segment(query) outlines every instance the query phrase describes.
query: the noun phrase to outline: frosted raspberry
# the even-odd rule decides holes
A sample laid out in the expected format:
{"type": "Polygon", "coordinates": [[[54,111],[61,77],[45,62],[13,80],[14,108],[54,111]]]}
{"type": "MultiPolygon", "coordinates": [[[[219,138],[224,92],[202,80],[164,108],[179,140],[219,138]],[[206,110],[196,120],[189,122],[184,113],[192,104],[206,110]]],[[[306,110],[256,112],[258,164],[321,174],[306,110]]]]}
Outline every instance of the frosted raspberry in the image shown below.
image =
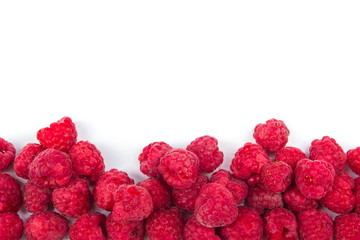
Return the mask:
{"type": "Polygon", "coordinates": [[[36,213],[30,216],[27,220],[24,227],[24,233],[27,240],[60,240],[64,238],[67,234],[69,229],[68,222],[64,217],[57,213],[53,212],[39,212],[41,213],[36,213]]]}
{"type": "Polygon", "coordinates": [[[347,161],[350,168],[355,174],[360,175],[360,147],[357,147],[357,148],[350,150],[347,153],[347,161]]]}
{"type": "Polygon", "coordinates": [[[106,228],[108,236],[110,240],[143,240],[145,235],[145,232],[144,221],[134,222],[115,222],[113,218],[111,213],[107,218],[106,223],[106,228]]]}
{"type": "Polygon", "coordinates": [[[102,214],[98,213],[88,213],[83,215],[76,219],[76,221],[71,226],[69,232],[69,236],[70,240],[89,240],[87,239],[96,240],[106,240],[106,229],[105,231],[106,216],[102,214]]]}
{"type": "Polygon", "coordinates": [[[160,177],[161,175],[158,170],[158,166],[160,162],[160,160],[165,154],[167,152],[172,149],[171,146],[164,142],[155,142],[146,146],[143,150],[138,159],[140,162],[140,171],[144,174],[150,177],[160,177]]]}
{"type": "Polygon", "coordinates": [[[318,201],[313,199],[308,198],[301,193],[295,185],[293,186],[288,188],[283,194],[283,199],[288,208],[292,211],[298,213],[308,210],[312,209],[316,209],[318,206],[318,201]]]}
{"type": "Polygon", "coordinates": [[[335,218],[334,225],[334,234],[335,240],[356,240],[360,239],[360,215],[353,213],[351,214],[340,215],[335,218]]]}
{"type": "Polygon", "coordinates": [[[301,150],[299,148],[293,147],[288,146],[281,149],[277,152],[275,157],[275,161],[281,161],[286,163],[292,167],[292,169],[295,169],[297,162],[305,158],[307,158],[306,154],[301,150]]]}
{"type": "Polygon", "coordinates": [[[202,172],[210,173],[212,172],[222,164],[223,160],[223,153],[219,150],[218,146],[218,142],[216,138],[209,136],[206,135],[198,138],[193,141],[188,145],[186,149],[196,154],[199,159],[199,171],[202,172]]]}
{"type": "Polygon", "coordinates": [[[355,179],[355,187],[354,192],[356,199],[355,205],[355,209],[354,209],[356,213],[360,214],[360,177],[359,177],[355,179]]]}
{"type": "Polygon", "coordinates": [[[20,177],[25,179],[29,179],[29,166],[30,164],[38,154],[44,150],[41,145],[34,143],[29,143],[21,150],[20,154],[16,156],[14,163],[14,169],[16,174],[20,177]]]}
{"type": "Polygon", "coordinates": [[[194,215],[191,215],[187,220],[184,228],[184,232],[183,234],[184,240],[221,240],[221,238],[215,234],[215,228],[208,228],[201,225],[196,219],[194,215]]]}
{"type": "Polygon", "coordinates": [[[149,178],[145,180],[138,183],[137,185],[145,188],[150,194],[152,198],[154,209],[155,210],[159,209],[160,208],[166,208],[170,207],[171,203],[171,191],[170,187],[165,184],[162,180],[154,178],[149,178]]]}
{"type": "Polygon", "coordinates": [[[42,146],[45,148],[51,148],[59,150],[66,152],[76,143],[77,137],[77,133],[75,125],[69,117],[64,117],[56,122],[50,124],[50,127],[40,129],[37,133],[37,138],[42,146]]]}
{"type": "Polygon", "coordinates": [[[76,178],[71,180],[68,184],[60,188],[55,189],[52,194],[52,201],[55,207],[62,215],[66,217],[75,218],[80,216],[90,211],[91,207],[91,193],[89,187],[89,183],[87,179],[80,178],[76,178]]]}
{"type": "Polygon", "coordinates": [[[291,212],[283,208],[276,208],[264,214],[264,236],[265,240],[282,239],[291,239],[295,240],[299,239],[297,229],[297,221],[295,215],[291,212]]]}
{"type": "Polygon", "coordinates": [[[145,227],[149,237],[149,240],[181,240],[184,226],[184,221],[181,212],[177,208],[173,207],[167,210],[160,209],[155,212],[146,220],[145,227]]]}
{"type": "Polygon", "coordinates": [[[28,180],[24,187],[24,206],[27,211],[33,213],[45,211],[50,209],[51,204],[51,200],[52,190],[49,188],[45,188],[37,186],[33,180],[28,180]]]}
{"type": "Polygon", "coordinates": [[[20,184],[16,179],[5,173],[0,173],[0,213],[3,212],[17,212],[19,209],[21,205],[22,201],[22,193],[20,184]]]}
{"type": "Polygon", "coordinates": [[[290,132],[283,121],[274,119],[270,119],[264,124],[257,124],[254,130],[253,136],[257,143],[261,145],[265,150],[271,153],[275,153],[285,146],[288,140],[288,137],[290,132]]]}
{"type": "Polygon", "coordinates": [[[344,171],[346,164],[346,155],[342,148],[340,147],[334,139],[327,136],[324,136],[321,140],[317,139],[313,140],[310,147],[309,151],[310,153],[309,158],[313,160],[322,160],[332,164],[336,173],[339,173],[344,171]]]}
{"type": "Polygon", "coordinates": [[[230,191],[226,189],[223,185],[215,183],[208,183],[201,188],[198,196],[195,202],[195,209],[194,213],[196,218],[199,223],[206,227],[219,227],[228,225],[235,221],[238,212],[237,209],[237,205],[230,191]]]}
{"type": "Polygon", "coordinates": [[[148,191],[144,188],[140,186],[132,185],[121,185],[115,193],[114,197],[113,216],[114,220],[119,222],[122,221],[139,221],[144,219],[148,217],[152,213],[153,209],[153,205],[152,198],[148,191]]]}
{"type": "Polygon", "coordinates": [[[0,239],[3,240],[17,240],[21,239],[23,231],[23,223],[21,219],[17,213],[0,213],[0,239]]]}
{"type": "Polygon", "coordinates": [[[120,185],[125,184],[134,184],[134,180],[130,178],[129,177],[125,172],[117,170],[118,169],[111,169],[103,174],[96,183],[93,194],[94,194],[94,199],[98,207],[105,210],[110,211],[112,210],[114,203],[114,194],[120,185]]]}
{"type": "Polygon", "coordinates": [[[175,188],[183,189],[188,188],[195,183],[199,169],[199,160],[197,156],[193,153],[184,149],[172,149],[165,154],[161,159],[159,164],[158,169],[161,174],[163,178],[167,183],[169,185],[175,188]]]}
{"type": "Polygon", "coordinates": [[[0,172],[6,170],[10,164],[14,161],[16,151],[12,143],[6,141],[2,138],[0,138],[0,172]]]}
{"type": "Polygon", "coordinates": [[[332,220],[328,214],[325,211],[313,209],[301,213],[297,215],[298,224],[299,230],[299,235],[300,239],[307,240],[333,240],[333,224],[332,220]]]}
{"type": "Polygon", "coordinates": [[[264,150],[260,145],[247,142],[243,147],[239,148],[235,155],[235,156],[232,160],[230,168],[236,177],[242,179],[247,179],[253,174],[260,174],[262,170],[265,165],[271,162],[269,158],[264,150]]]}
{"type": "Polygon", "coordinates": [[[100,176],[104,173],[105,166],[103,157],[101,156],[101,152],[97,149],[95,145],[87,141],[79,141],[74,145],[70,148],[69,153],[73,163],[74,171],[77,175],[82,176],[88,176],[91,183],[96,182],[100,176]]]}
{"type": "Polygon", "coordinates": [[[281,193],[279,192],[284,192],[292,182],[293,180],[293,171],[291,167],[287,164],[283,162],[281,162],[275,161],[264,166],[261,176],[263,184],[266,188],[274,192],[281,193]]]}
{"type": "Polygon", "coordinates": [[[204,175],[199,173],[195,183],[188,188],[184,189],[178,189],[174,188],[172,192],[173,201],[177,207],[188,212],[193,213],[195,208],[195,201],[200,191],[201,187],[208,183],[208,178],[204,175]]]}
{"type": "Polygon", "coordinates": [[[334,181],[335,175],[335,171],[331,164],[325,161],[317,160],[312,161],[308,159],[304,159],[299,161],[294,171],[295,177],[295,181],[298,188],[306,197],[313,199],[318,200],[325,196],[327,192],[330,191],[334,181]]]}
{"type": "Polygon", "coordinates": [[[45,187],[54,188],[60,187],[65,185],[69,182],[71,178],[73,173],[72,164],[70,157],[65,153],[58,150],[49,148],[43,151],[30,163],[29,168],[29,177],[34,180],[37,185],[45,187]]]}
{"type": "Polygon", "coordinates": [[[230,225],[220,228],[220,234],[224,240],[258,240],[262,239],[263,233],[263,223],[262,219],[259,215],[254,209],[242,206],[238,206],[238,214],[235,222],[230,225]]]}
{"type": "Polygon", "coordinates": [[[257,186],[251,187],[245,201],[246,201],[247,206],[248,206],[257,210],[260,214],[263,210],[268,209],[272,209],[276,208],[283,207],[283,203],[282,196],[280,193],[276,193],[270,190],[266,189],[263,185],[259,184],[257,186]]]}

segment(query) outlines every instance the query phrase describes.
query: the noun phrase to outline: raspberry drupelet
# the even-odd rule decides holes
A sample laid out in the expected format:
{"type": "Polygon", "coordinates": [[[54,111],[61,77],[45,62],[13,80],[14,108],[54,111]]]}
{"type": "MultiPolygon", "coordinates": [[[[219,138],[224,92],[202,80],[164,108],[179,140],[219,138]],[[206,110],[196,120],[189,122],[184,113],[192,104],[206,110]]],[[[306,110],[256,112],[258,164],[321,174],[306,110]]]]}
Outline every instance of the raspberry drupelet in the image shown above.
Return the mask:
{"type": "Polygon", "coordinates": [[[137,221],[123,222],[118,222],[114,221],[112,214],[110,214],[107,219],[106,222],[106,228],[107,234],[110,240],[143,240],[145,235],[145,232],[144,221],[140,221],[136,222],[137,221]]]}
{"type": "Polygon", "coordinates": [[[7,141],[2,138],[0,138],[0,172],[5,170],[8,168],[10,164],[14,162],[14,161],[16,150],[13,145],[13,144],[7,141]]]}
{"type": "Polygon", "coordinates": [[[283,162],[279,161],[275,161],[264,166],[263,170],[261,174],[262,182],[264,186],[265,187],[270,190],[277,193],[284,192],[292,182],[293,180],[293,171],[291,167],[287,164],[283,162]]]}
{"type": "Polygon", "coordinates": [[[69,236],[70,240],[89,240],[87,239],[96,240],[106,240],[106,228],[105,230],[106,217],[105,215],[98,213],[94,212],[96,213],[88,213],[83,215],[76,219],[76,220],[71,226],[69,232],[69,236]]]}
{"type": "Polygon", "coordinates": [[[143,187],[148,191],[152,198],[154,209],[155,210],[162,208],[166,208],[170,207],[171,203],[171,190],[169,186],[161,180],[156,178],[148,178],[138,183],[137,185],[143,187]]]}
{"type": "Polygon", "coordinates": [[[16,157],[14,163],[14,168],[16,175],[24,179],[29,179],[29,167],[30,163],[34,160],[37,155],[45,149],[39,144],[34,143],[30,143],[23,147],[22,149],[18,155],[16,157]]]}
{"type": "Polygon", "coordinates": [[[30,181],[27,181],[24,187],[24,206],[27,211],[31,213],[33,213],[45,211],[49,210],[51,206],[51,199],[52,191],[50,188],[46,188],[37,186],[33,180],[28,180],[30,181]]]}
{"type": "Polygon", "coordinates": [[[0,173],[0,213],[3,212],[16,212],[19,210],[22,203],[22,195],[21,186],[19,182],[14,178],[8,174],[4,173],[0,173]]]}
{"type": "Polygon", "coordinates": [[[11,212],[7,213],[0,213],[0,239],[3,240],[17,240],[21,239],[23,232],[23,222],[17,213],[11,212]]]}
{"type": "Polygon", "coordinates": [[[284,240],[288,239],[299,240],[298,233],[298,228],[297,224],[296,217],[293,213],[288,210],[284,208],[276,208],[264,214],[264,239],[267,240],[279,239],[280,240],[284,239],[284,240]]]}
{"type": "Polygon", "coordinates": [[[298,224],[299,230],[299,235],[300,239],[305,240],[333,240],[333,222],[329,215],[325,211],[313,209],[301,213],[297,215],[298,224]]]}
{"type": "Polygon", "coordinates": [[[187,220],[184,227],[184,232],[183,234],[184,240],[221,240],[221,239],[215,232],[215,228],[208,228],[200,224],[196,219],[194,215],[191,215],[187,220]]]}

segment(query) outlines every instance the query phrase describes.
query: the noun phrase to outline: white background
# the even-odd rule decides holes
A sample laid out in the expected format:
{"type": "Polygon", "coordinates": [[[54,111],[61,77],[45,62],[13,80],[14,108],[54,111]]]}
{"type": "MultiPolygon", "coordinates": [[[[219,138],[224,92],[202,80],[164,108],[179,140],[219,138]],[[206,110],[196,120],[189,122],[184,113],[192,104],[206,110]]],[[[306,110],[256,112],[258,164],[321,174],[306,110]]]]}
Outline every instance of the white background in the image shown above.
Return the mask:
{"type": "Polygon", "coordinates": [[[360,146],[359,82],[360,78],[360,5],[359,1],[0,1],[0,98],[1,108],[0,137],[12,142],[18,151],[28,142],[36,142],[36,131],[65,116],[71,117],[77,126],[80,140],[89,140],[101,150],[106,163],[106,169],[116,168],[126,171],[138,182],[146,177],[140,173],[137,158],[143,147],[154,141],[164,141],[175,147],[184,147],[195,138],[207,134],[217,137],[221,149],[225,154],[224,168],[228,168],[235,151],[247,141],[253,141],[252,132],[255,125],[270,118],[283,119],[291,131],[288,145],[296,146],[307,152],[312,140],[327,135],[335,138],[345,151],[360,146]]]}

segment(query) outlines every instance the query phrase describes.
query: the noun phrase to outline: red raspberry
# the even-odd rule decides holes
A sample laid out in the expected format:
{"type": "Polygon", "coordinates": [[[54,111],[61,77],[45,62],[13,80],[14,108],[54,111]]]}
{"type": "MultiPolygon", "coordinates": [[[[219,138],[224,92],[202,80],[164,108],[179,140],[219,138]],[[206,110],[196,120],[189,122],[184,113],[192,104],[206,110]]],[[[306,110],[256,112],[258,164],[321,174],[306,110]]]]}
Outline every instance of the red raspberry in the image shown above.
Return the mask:
{"type": "Polygon", "coordinates": [[[274,119],[270,119],[264,124],[257,124],[254,130],[253,136],[257,143],[261,145],[265,150],[271,153],[275,153],[285,146],[288,140],[289,133],[290,133],[288,129],[283,121],[274,119]]]}
{"type": "Polygon", "coordinates": [[[215,234],[215,228],[208,228],[201,225],[196,219],[194,215],[191,215],[187,220],[184,228],[184,232],[183,234],[184,240],[221,240],[221,238],[215,234]]]}
{"type": "Polygon", "coordinates": [[[43,151],[30,163],[29,168],[29,173],[30,179],[33,179],[37,185],[45,187],[54,188],[60,187],[65,185],[69,182],[71,178],[73,173],[72,164],[70,157],[65,153],[58,150],[49,148],[43,151]]]}
{"type": "Polygon", "coordinates": [[[299,161],[294,171],[295,177],[295,181],[298,188],[306,197],[313,199],[318,200],[325,196],[327,192],[330,191],[334,181],[335,173],[334,169],[331,164],[325,161],[304,159],[299,161]]]}
{"type": "Polygon", "coordinates": [[[171,146],[164,142],[155,142],[146,146],[143,150],[143,152],[139,155],[138,159],[140,162],[140,171],[144,174],[150,177],[160,177],[161,175],[158,170],[158,166],[160,162],[160,160],[165,154],[167,152],[172,149],[171,146]]]}
{"type": "Polygon", "coordinates": [[[16,151],[12,143],[6,141],[2,138],[0,138],[0,172],[6,170],[10,164],[14,161],[16,151]]]}
{"type": "Polygon", "coordinates": [[[224,240],[258,240],[262,239],[263,233],[263,223],[262,219],[259,215],[254,209],[242,206],[238,206],[238,211],[237,220],[230,225],[220,228],[220,234],[224,240]]]}
{"type": "Polygon", "coordinates": [[[279,161],[281,162],[276,161],[265,165],[261,174],[262,181],[264,186],[268,189],[274,192],[279,193],[284,192],[291,184],[293,180],[293,171],[291,167],[287,164],[283,162],[279,161]]]}
{"type": "Polygon", "coordinates": [[[105,231],[106,216],[102,214],[98,213],[88,213],[83,215],[76,219],[76,221],[71,226],[69,232],[69,236],[70,240],[87,240],[89,239],[94,240],[106,240],[106,229],[105,231]]]}
{"type": "Polygon", "coordinates": [[[355,209],[354,209],[356,213],[360,214],[360,177],[359,177],[355,179],[355,188],[354,192],[356,199],[355,205],[355,209]]]}
{"type": "Polygon", "coordinates": [[[52,194],[52,201],[55,207],[62,215],[66,217],[75,218],[80,216],[90,211],[91,207],[91,193],[89,189],[89,184],[88,180],[81,178],[76,178],[72,180],[68,184],[60,188],[55,189],[52,194]]]}
{"type": "Polygon", "coordinates": [[[152,198],[154,209],[155,210],[159,209],[160,208],[169,208],[171,204],[171,190],[169,186],[159,179],[153,178],[149,178],[145,180],[138,183],[137,185],[145,188],[150,194],[152,198]]]}
{"type": "Polygon", "coordinates": [[[101,153],[96,147],[96,146],[87,141],[80,141],[70,148],[69,153],[73,163],[74,171],[77,175],[82,176],[88,176],[91,183],[96,182],[100,176],[104,173],[105,166],[103,156],[102,158],[101,153]]]}
{"type": "Polygon", "coordinates": [[[0,213],[0,239],[3,240],[17,240],[21,239],[23,231],[23,222],[17,213],[0,213]]]}
{"type": "Polygon", "coordinates": [[[199,169],[199,160],[197,156],[193,153],[184,149],[172,149],[165,154],[161,159],[158,168],[159,172],[161,173],[163,178],[167,183],[169,185],[175,188],[183,189],[188,188],[195,183],[199,169]]]}
{"type": "Polygon", "coordinates": [[[195,202],[195,209],[194,213],[196,218],[199,223],[206,227],[219,227],[228,225],[235,221],[238,213],[237,209],[237,205],[230,191],[226,189],[223,185],[215,183],[210,183],[203,186],[200,190],[200,192],[195,202]]]}
{"type": "Polygon", "coordinates": [[[50,127],[40,129],[37,133],[37,138],[42,146],[45,148],[51,148],[59,150],[66,152],[76,143],[77,139],[77,133],[75,125],[69,117],[64,117],[56,122],[50,124],[50,127]]]}
{"type": "Polygon", "coordinates": [[[260,145],[247,142],[243,147],[239,148],[235,155],[235,156],[232,160],[230,168],[236,177],[242,179],[247,179],[253,174],[260,174],[262,170],[265,165],[271,162],[269,158],[264,150],[260,145]]]}
{"type": "Polygon", "coordinates": [[[334,234],[335,240],[359,240],[360,238],[360,215],[356,214],[357,213],[354,213],[350,214],[340,215],[335,218],[334,225],[334,234]]]}
{"type": "Polygon", "coordinates": [[[287,239],[291,239],[295,240],[299,239],[297,229],[297,223],[295,215],[289,211],[284,208],[276,208],[264,214],[264,236],[265,240],[282,239],[286,240],[287,239]]]}
{"type": "Polygon", "coordinates": [[[354,207],[356,199],[352,189],[355,188],[355,183],[351,176],[347,173],[341,173],[335,177],[334,184],[331,191],[326,194],[321,200],[320,202],[331,211],[340,214],[348,213],[352,211],[354,207]]]}
{"type": "Polygon", "coordinates": [[[118,222],[123,221],[139,221],[144,219],[148,217],[152,213],[153,209],[153,205],[152,198],[148,191],[144,188],[139,186],[133,185],[121,185],[115,193],[114,197],[113,216],[114,220],[118,222]]]}
{"type": "Polygon", "coordinates": [[[21,150],[20,154],[16,156],[14,163],[14,169],[16,174],[20,177],[25,179],[29,179],[29,167],[30,163],[34,160],[37,155],[44,150],[41,145],[34,143],[29,143],[21,150]]]}
{"type": "Polygon", "coordinates": [[[5,173],[0,173],[0,213],[3,212],[17,212],[19,209],[21,205],[22,201],[22,193],[20,184],[16,179],[5,173]]]}
{"type": "Polygon", "coordinates": [[[288,208],[292,211],[298,213],[308,210],[312,209],[316,209],[318,206],[318,201],[305,197],[298,189],[295,185],[286,190],[283,194],[283,199],[288,208]]]}
{"type": "Polygon", "coordinates": [[[299,233],[300,239],[307,240],[333,240],[333,223],[331,218],[326,212],[321,210],[312,209],[301,213],[297,215],[298,224],[299,228],[299,233]]]}
{"type": "Polygon", "coordinates": [[[321,140],[317,139],[313,140],[310,147],[309,151],[310,153],[309,158],[313,160],[322,160],[327,162],[331,164],[336,172],[337,173],[343,172],[345,168],[347,159],[346,160],[346,155],[342,148],[340,147],[334,139],[327,136],[324,136],[321,140]]]}
{"type": "Polygon", "coordinates": [[[145,227],[149,237],[149,240],[181,240],[184,226],[184,222],[183,217],[179,209],[173,207],[167,210],[161,208],[155,212],[146,220],[145,227]]]}
{"type": "Polygon", "coordinates": [[[350,150],[347,153],[347,161],[350,168],[355,174],[360,175],[360,147],[357,147],[357,148],[350,150]]]}
{"type": "Polygon", "coordinates": [[[53,212],[39,212],[41,213],[36,213],[30,216],[27,220],[25,224],[24,231],[25,238],[28,240],[60,240],[64,238],[67,234],[69,229],[68,222],[64,217],[57,213],[53,212]]]}
{"type": "Polygon", "coordinates": [[[292,169],[295,169],[297,162],[305,158],[307,158],[306,154],[301,150],[299,148],[293,147],[288,146],[283,148],[278,151],[275,157],[275,161],[281,161],[286,163],[292,167],[292,169]]]}
{"type": "Polygon", "coordinates": [[[186,150],[190,151],[196,154],[199,159],[199,171],[202,172],[210,173],[212,172],[222,164],[223,160],[223,153],[219,150],[218,146],[218,142],[216,138],[209,136],[206,135],[198,138],[193,141],[187,146],[186,150]]]}
{"type": "Polygon", "coordinates": [[[283,203],[282,196],[280,193],[276,193],[270,190],[266,189],[263,185],[259,184],[255,186],[250,188],[248,195],[246,198],[246,202],[247,206],[251,207],[258,211],[260,214],[263,210],[268,209],[272,209],[276,208],[283,207],[283,203]]]}
{"type": "Polygon", "coordinates": [[[96,184],[93,192],[95,201],[98,207],[105,210],[110,211],[112,210],[114,203],[114,194],[120,185],[125,184],[134,184],[134,180],[130,178],[129,177],[125,172],[117,170],[118,169],[111,169],[103,174],[99,179],[96,184]]]}
{"type": "Polygon", "coordinates": [[[190,213],[193,213],[195,208],[195,201],[197,197],[199,194],[201,187],[208,183],[208,178],[204,175],[199,173],[197,178],[194,184],[188,188],[186,189],[176,189],[174,188],[172,192],[173,201],[177,207],[190,213]]]}
{"type": "Polygon", "coordinates": [[[37,186],[33,180],[28,180],[24,187],[24,206],[27,211],[33,213],[45,211],[50,209],[51,204],[51,200],[52,190],[49,188],[45,188],[37,186]]]}
{"type": "Polygon", "coordinates": [[[113,220],[112,214],[110,214],[107,219],[106,222],[106,228],[108,236],[110,240],[143,240],[145,235],[144,221],[134,222],[117,222],[113,220]]]}

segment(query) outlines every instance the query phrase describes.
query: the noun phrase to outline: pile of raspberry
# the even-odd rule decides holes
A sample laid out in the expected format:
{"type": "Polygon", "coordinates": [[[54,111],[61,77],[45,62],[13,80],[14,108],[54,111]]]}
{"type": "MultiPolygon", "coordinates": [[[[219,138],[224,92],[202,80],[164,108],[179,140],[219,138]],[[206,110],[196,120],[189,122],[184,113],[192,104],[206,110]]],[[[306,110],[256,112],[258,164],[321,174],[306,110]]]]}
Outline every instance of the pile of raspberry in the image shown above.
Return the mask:
{"type": "Polygon", "coordinates": [[[36,135],[38,142],[26,144],[17,155],[13,145],[0,137],[0,240],[17,240],[23,237],[30,240],[59,240],[67,237],[71,240],[106,240],[139,240],[143,239],[158,240],[262,240],[297,240],[321,240],[360,239],[360,177],[352,177],[360,174],[360,147],[345,152],[335,140],[327,136],[312,141],[307,154],[299,148],[287,145],[290,131],[282,120],[272,119],[255,126],[253,134],[254,141],[246,143],[237,150],[232,159],[229,170],[220,168],[224,160],[224,154],[219,148],[217,139],[207,135],[197,138],[183,148],[174,148],[164,142],[154,142],[144,147],[138,158],[141,172],[148,177],[137,183],[124,171],[115,169],[105,170],[104,160],[98,148],[88,141],[79,141],[75,123],[68,117],[64,117],[48,126],[39,130],[36,135]],[[31,214],[27,219],[22,219],[17,212],[22,207],[31,214]],[[25,179],[26,184],[22,184],[17,177],[25,179]],[[10,171],[12,163],[15,174],[10,171]]]}

